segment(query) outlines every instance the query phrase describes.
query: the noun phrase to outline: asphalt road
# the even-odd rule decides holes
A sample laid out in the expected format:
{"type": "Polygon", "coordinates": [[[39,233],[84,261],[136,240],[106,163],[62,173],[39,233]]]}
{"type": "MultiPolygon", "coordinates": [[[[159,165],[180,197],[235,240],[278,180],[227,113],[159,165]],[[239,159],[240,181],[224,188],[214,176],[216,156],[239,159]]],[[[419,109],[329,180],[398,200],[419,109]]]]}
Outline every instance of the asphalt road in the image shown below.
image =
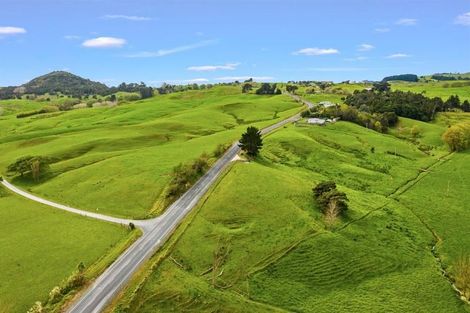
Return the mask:
{"type": "MultiPolygon", "coordinates": [[[[103,272],[75,303],[70,306],[67,313],[97,313],[102,311],[124,286],[141,265],[153,255],[159,247],[161,247],[187,214],[193,209],[225,169],[240,151],[238,142],[233,144],[219,160],[185,193],[166,210],[164,214],[154,219],[142,221],[115,218],[100,214],[84,211],[56,203],[33,195],[21,190],[5,181],[1,181],[5,187],[18,194],[35,201],[70,212],[110,222],[127,225],[131,222],[143,229],[143,235],[120,256],[112,265],[103,272]]],[[[261,130],[263,135],[271,132],[289,123],[294,122],[300,119],[300,113],[261,130]]],[[[297,96],[291,95],[292,98],[310,107],[313,105],[297,96]]]]}
{"type": "Polygon", "coordinates": [[[91,218],[97,219],[108,222],[115,223],[123,225],[128,225],[132,222],[135,225],[145,230],[152,228],[158,222],[159,218],[144,220],[138,220],[124,219],[105,215],[82,210],[61,204],[56,203],[51,201],[31,194],[23,190],[22,190],[3,179],[0,183],[6,188],[15,193],[29,199],[34,201],[40,203],[62,210],[66,211],[91,218]]]}
{"type": "Polygon", "coordinates": [[[159,219],[154,228],[147,232],[140,238],[105,271],[84,294],[68,311],[70,313],[95,313],[102,311],[128,281],[136,270],[162,245],[183,219],[196,205],[240,150],[236,142],[214,165],[206,174],[181,197],[169,207],[166,211],[159,219]]]}

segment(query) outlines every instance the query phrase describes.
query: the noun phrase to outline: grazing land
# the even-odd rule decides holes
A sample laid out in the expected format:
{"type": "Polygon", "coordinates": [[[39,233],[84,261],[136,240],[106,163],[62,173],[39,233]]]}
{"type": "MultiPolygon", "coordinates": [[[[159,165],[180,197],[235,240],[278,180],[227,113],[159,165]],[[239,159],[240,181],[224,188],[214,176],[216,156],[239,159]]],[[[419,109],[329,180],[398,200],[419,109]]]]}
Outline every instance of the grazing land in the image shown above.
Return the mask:
{"type": "MultiPolygon", "coordinates": [[[[348,122],[339,122],[320,127],[298,122],[266,136],[261,153],[253,162],[236,161],[198,208],[183,224],[165,247],[153,257],[109,311],[135,313],[178,311],[269,312],[277,311],[326,312],[401,312],[469,312],[468,307],[458,297],[451,284],[458,260],[469,254],[465,226],[460,222],[467,219],[469,151],[450,154],[441,137],[449,126],[470,120],[469,113],[442,112],[430,123],[400,117],[396,125],[383,133],[348,122]],[[332,221],[325,219],[312,195],[312,187],[325,180],[333,180],[349,199],[349,209],[345,215],[332,221]]],[[[59,106],[71,100],[61,96],[0,101],[0,172],[6,174],[8,165],[23,156],[41,156],[51,159],[50,170],[36,181],[27,176],[8,174],[7,178],[20,187],[51,200],[90,211],[128,218],[146,218],[160,214],[168,203],[167,195],[177,165],[190,163],[206,153],[210,165],[220,154],[221,146],[234,142],[248,126],[264,127],[298,113],[304,108],[287,95],[255,95],[255,88],[244,95],[239,85],[234,84],[199,90],[188,90],[136,100],[137,94],[125,91],[116,93],[117,102],[112,106],[81,106],[18,118],[18,114],[42,110],[46,106],[59,106]]],[[[0,304],[9,312],[24,311],[36,300],[45,301],[50,290],[72,274],[81,261],[90,267],[85,271],[88,279],[96,277],[138,233],[54,210],[18,197],[0,188],[0,216],[4,222],[5,238],[0,244],[8,256],[0,268],[7,268],[2,277],[0,304]],[[22,272],[15,270],[25,264],[35,264],[22,272]],[[38,262],[37,255],[47,255],[38,262]]],[[[373,85],[343,83],[313,88],[302,86],[296,92],[309,102],[331,101],[345,107],[344,96],[373,85]]],[[[452,87],[439,83],[416,83],[392,82],[392,88],[417,92],[426,90],[426,96],[447,98],[454,94],[465,100],[470,87],[466,85],[452,87]]]]}
{"type": "Polygon", "coordinates": [[[43,301],[48,298],[48,294],[54,287],[59,285],[73,273],[81,262],[88,268],[86,271],[88,278],[92,278],[98,274],[110,263],[112,255],[116,256],[122,251],[130,237],[130,233],[126,228],[81,217],[50,208],[25,199],[11,193],[0,185],[0,248],[2,257],[0,259],[0,312],[25,312],[37,301],[43,301]]]}
{"type": "Polygon", "coordinates": [[[469,312],[468,307],[459,299],[441,270],[452,266],[452,262],[459,253],[469,253],[465,239],[461,239],[465,226],[460,221],[466,218],[466,196],[457,197],[469,187],[464,173],[468,171],[468,154],[449,155],[440,138],[450,121],[470,118],[463,114],[445,113],[432,124],[402,118],[400,124],[388,134],[381,134],[350,123],[341,122],[323,127],[290,126],[267,137],[260,157],[254,162],[237,162],[222,180],[176,240],[153,260],[154,266],[143,273],[116,306],[115,312],[164,312],[171,310],[190,312],[211,311],[250,312],[287,311],[318,312],[403,312],[469,312]],[[333,225],[326,224],[310,190],[316,183],[332,178],[348,196],[350,204],[348,214],[333,225]],[[442,260],[442,265],[432,252],[437,240],[426,224],[438,233],[442,241],[436,244],[437,254],[442,260]],[[412,127],[420,127],[419,136],[409,134],[412,127]],[[455,189],[448,191],[448,183],[452,178],[455,189]],[[435,196],[441,198],[430,206],[435,196]],[[432,147],[423,151],[422,144],[432,147]]]}
{"type": "MultiPolygon", "coordinates": [[[[241,94],[239,88],[227,86],[201,91],[191,91],[155,97],[112,108],[91,108],[46,114],[19,119],[12,115],[0,116],[0,148],[3,154],[0,163],[3,172],[10,163],[23,156],[38,155],[55,159],[48,176],[36,183],[17,177],[13,182],[37,194],[49,199],[83,209],[122,217],[143,218],[160,211],[166,188],[171,178],[172,169],[179,164],[190,162],[204,153],[211,154],[219,144],[228,144],[236,140],[248,125],[265,126],[292,115],[300,110],[301,106],[285,95],[259,97],[251,94],[241,94]]],[[[22,106],[29,107],[29,103],[22,100],[14,100],[11,106],[17,108],[22,106]]],[[[7,99],[2,106],[13,112],[7,99]]]]}
{"type": "Polygon", "coordinates": [[[449,96],[454,95],[458,95],[461,101],[470,100],[470,81],[455,81],[439,82],[417,83],[412,83],[400,82],[392,83],[392,89],[396,90],[409,91],[416,93],[422,93],[428,97],[440,97],[445,101],[449,96]]]}

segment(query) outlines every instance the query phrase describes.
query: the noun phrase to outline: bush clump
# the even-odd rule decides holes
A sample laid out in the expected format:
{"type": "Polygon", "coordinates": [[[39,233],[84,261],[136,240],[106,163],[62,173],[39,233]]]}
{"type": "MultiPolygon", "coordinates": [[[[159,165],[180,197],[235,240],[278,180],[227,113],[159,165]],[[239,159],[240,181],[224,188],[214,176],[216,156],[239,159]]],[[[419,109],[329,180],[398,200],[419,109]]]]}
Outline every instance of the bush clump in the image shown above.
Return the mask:
{"type": "Polygon", "coordinates": [[[449,127],[443,135],[442,138],[452,152],[457,151],[462,151],[470,147],[470,123],[466,122],[462,122],[464,123],[459,123],[449,127]]]}
{"type": "Polygon", "coordinates": [[[197,159],[191,163],[187,164],[180,164],[173,169],[172,178],[168,187],[166,197],[168,199],[175,199],[181,195],[186,191],[208,170],[209,166],[209,158],[207,154],[203,154],[197,159]]]}

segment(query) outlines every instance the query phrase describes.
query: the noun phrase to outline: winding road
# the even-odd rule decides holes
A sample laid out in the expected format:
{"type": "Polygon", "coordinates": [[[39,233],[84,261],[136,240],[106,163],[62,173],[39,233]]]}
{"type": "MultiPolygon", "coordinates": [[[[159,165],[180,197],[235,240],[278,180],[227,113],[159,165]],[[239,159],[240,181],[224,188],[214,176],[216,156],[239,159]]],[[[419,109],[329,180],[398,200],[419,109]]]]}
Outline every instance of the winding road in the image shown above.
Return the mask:
{"type": "MultiPolygon", "coordinates": [[[[143,263],[147,260],[161,247],[183,219],[196,205],[240,151],[237,141],[224,154],[198,181],[166,210],[164,214],[156,218],[148,220],[131,220],[117,218],[85,211],[52,202],[23,191],[4,180],[0,183],[11,191],[34,201],[73,213],[110,222],[127,225],[131,222],[142,229],[143,235],[133,244],[108,268],[103,272],[75,303],[70,306],[67,313],[97,313],[102,311],[124,286],[143,263]]],[[[295,122],[300,119],[300,113],[260,130],[261,134],[265,135],[289,123],[295,122]]],[[[302,103],[310,108],[312,104],[294,95],[289,95],[295,100],[302,103]]]]}

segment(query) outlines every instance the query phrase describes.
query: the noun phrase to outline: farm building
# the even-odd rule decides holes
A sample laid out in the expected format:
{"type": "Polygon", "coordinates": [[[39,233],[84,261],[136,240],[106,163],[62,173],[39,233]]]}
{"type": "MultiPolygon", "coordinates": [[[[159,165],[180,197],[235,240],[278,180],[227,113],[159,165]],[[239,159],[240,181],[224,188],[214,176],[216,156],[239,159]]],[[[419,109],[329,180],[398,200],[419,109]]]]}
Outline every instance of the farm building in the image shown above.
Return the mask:
{"type": "Polygon", "coordinates": [[[333,107],[331,106],[336,106],[336,104],[332,102],[328,101],[321,101],[323,102],[319,102],[319,105],[325,107],[323,108],[333,107]]]}
{"type": "Polygon", "coordinates": [[[307,121],[308,124],[318,125],[323,126],[327,124],[328,123],[334,123],[338,120],[336,118],[332,119],[316,118],[308,118],[307,121]]]}
{"type": "Polygon", "coordinates": [[[307,121],[308,124],[320,125],[322,126],[326,124],[326,119],[318,118],[308,118],[307,121]]]}

